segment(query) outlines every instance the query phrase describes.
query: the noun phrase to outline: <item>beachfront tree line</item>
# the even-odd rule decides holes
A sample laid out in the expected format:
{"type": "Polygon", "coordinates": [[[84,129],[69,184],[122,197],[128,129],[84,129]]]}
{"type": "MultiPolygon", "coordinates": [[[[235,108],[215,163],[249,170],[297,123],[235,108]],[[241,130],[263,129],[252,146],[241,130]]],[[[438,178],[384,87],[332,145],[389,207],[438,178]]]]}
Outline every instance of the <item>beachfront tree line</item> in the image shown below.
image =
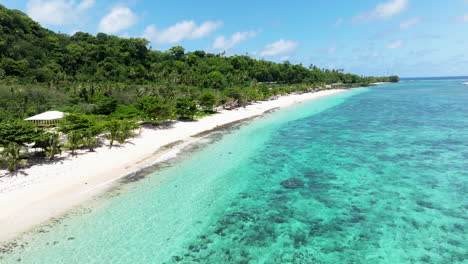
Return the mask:
{"type": "Polygon", "coordinates": [[[133,133],[119,132],[134,126],[138,120],[157,124],[176,119],[193,119],[216,112],[216,107],[232,108],[244,106],[252,101],[264,100],[276,95],[297,92],[326,89],[326,85],[340,83],[348,87],[368,85],[373,82],[398,81],[398,76],[382,77],[365,77],[347,73],[342,70],[321,69],[313,65],[306,67],[300,64],[295,65],[288,62],[278,63],[255,59],[248,56],[227,56],[199,51],[187,52],[179,45],[164,52],[150,49],[148,40],[136,38],[122,38],[101,33],[95,36],[79,31],[72,36],[53,32],[44,28],[20,11],[7,9],[0,4],[0,127],[2,156],[7,160],[15,160],[17,165],[23,161],[22,145],[33,143],[43,150],[46,155],[52,158],[61,152],[63,137],[67,139],[67,148],[73,152],[82,147],[93,149],[98,142],[96,138],[104,133],[111,145],[122,140],[133,133]],[[48,110],[60,110],[71,114],[56,132],[46,132],[19,120],[48,110]],[[88,123],[89,127],[70,129],[65,128],[68,121],[88,123]],[[18,130],[23,132],[22,136],[8,127],[19,125],[18,130]],[[26,137],[26,140],[5,140],[26,137]]]}

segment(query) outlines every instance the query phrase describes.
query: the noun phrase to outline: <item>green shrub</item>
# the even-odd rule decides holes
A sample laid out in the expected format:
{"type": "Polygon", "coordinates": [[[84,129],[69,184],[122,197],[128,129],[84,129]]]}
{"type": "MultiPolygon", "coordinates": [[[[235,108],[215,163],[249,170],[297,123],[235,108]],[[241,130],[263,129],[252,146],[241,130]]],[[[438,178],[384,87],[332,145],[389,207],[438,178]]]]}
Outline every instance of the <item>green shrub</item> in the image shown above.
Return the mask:
{"type": "Polygon", "coordinates": [[[16,170],[19,164],[26,164],[27,160],[27,159],[24,158],[26,154],[27,153],[21,150],[23,146],[19,144],[14,142],[10,142],[5,146],[4,147],[1,153],[1,158],[2,162],[6,163],[9,171],[11,172],[16,170]]]}
{"type": "Polygon", "coordinates": [[[190,98],[179,98],[178,100],[177,98],[175,109],[176,107],[176,112],[179,116],[179,118],[184,119],[188,119],[193,120],[197,110],[196,104],[194,100],[190,98]]]}
{"type": "Polygon", "coordinates": [[[33,123],[27,121],[19,120],[8,120],[0,123],[0,146],[5,146],[11,143],[15,143],[21,145],[21,146],[25,144],[34,142],[42,135],[43,131],[39,130],[33,123]]]}
{"type": "Polygon", "coordinates": [[[139,117],[142,116],[142,112],[133,105],[118,105],[116,109],[110,116],[114,119],[134,119],[139,117]]]}

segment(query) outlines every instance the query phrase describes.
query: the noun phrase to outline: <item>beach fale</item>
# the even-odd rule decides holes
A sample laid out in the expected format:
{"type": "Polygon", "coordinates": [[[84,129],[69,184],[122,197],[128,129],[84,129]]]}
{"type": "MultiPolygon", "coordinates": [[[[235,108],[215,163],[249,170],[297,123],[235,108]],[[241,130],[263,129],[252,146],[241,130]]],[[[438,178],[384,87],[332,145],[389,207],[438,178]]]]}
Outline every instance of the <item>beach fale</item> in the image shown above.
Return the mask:
{"type": "Polygon", "coordinates": [[[43,127],[48,126],[53,126],[58,124],[63,118],[65,114],[63,112],[57,111],[49,111],[24,119],[24,120],[32,122],[38,125],[43,127]]]}

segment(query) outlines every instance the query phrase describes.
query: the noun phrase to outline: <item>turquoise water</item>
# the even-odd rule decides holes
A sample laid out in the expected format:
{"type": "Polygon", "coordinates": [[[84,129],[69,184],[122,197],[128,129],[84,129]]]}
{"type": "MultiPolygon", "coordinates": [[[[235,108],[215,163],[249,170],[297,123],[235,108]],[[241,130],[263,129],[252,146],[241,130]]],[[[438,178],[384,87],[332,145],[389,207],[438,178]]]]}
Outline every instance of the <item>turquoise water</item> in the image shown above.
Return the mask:
{"type": "Polygon", "coordinates": [[[468,86],[459,81],[419,81],[359,89],[313,101],[275,112],[245,125],[237,126],[211,136],[212,143],[198,146],[175,161],[156,169],[145,177],[136,176],[128,179],[112,191],[66,216],[40,228],[4,247],[0,263],[386,263],[467,263],[468,255],[468,212],[468,86]]]}

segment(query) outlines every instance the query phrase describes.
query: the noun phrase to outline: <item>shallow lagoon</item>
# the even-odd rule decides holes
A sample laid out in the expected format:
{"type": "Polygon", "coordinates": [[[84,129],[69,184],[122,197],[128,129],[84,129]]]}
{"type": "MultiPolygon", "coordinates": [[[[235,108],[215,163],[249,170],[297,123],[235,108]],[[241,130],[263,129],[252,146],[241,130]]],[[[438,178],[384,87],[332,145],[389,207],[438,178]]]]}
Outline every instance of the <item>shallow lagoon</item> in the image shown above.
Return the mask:
{"type": "Polygon", "coordinates": [[[418,81],[360,89],[294,106],[268,115],[240,126],[236,126],[210,136],[208,144],[200,144],[172,162],[162,165],[135,181],[128,179],[101,197],[40,228],[9,245],[7,254],[0,255],[2,263],[464,263],[468,257],[467,227],[468,221],[468,88],[459,81],[418,81]],[[289,188],[283,181],[294,179],[298,184],[289,188]]]}

